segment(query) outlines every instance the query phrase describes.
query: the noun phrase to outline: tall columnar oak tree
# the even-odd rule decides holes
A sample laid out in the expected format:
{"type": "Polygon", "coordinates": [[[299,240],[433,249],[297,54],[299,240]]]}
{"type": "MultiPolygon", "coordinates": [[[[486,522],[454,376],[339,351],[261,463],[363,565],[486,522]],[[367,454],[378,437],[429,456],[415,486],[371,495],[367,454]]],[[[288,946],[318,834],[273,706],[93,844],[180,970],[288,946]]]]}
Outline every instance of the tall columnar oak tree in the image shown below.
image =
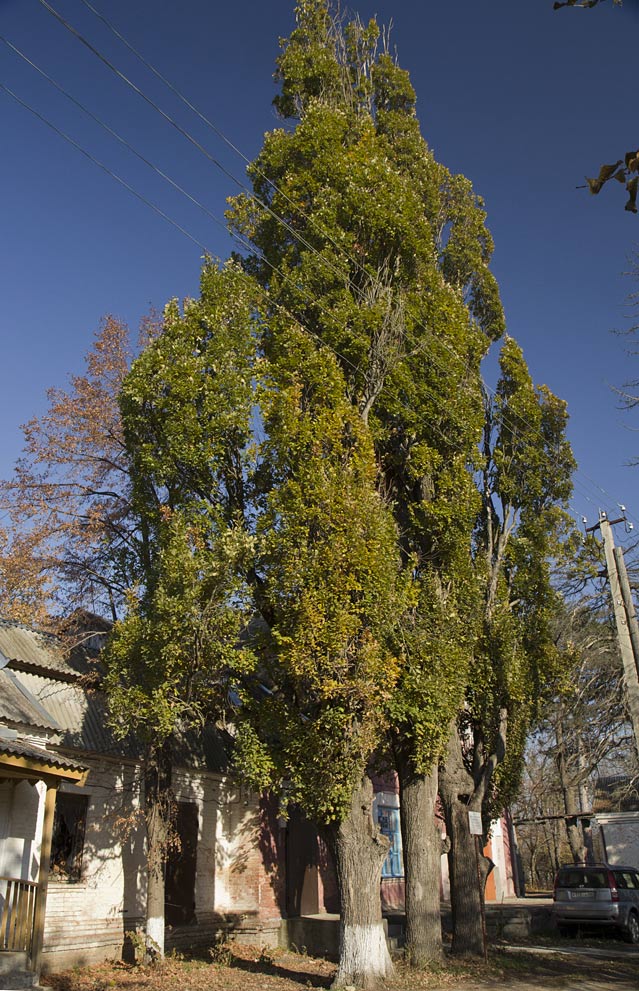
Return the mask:
{"type": "Polygon", "coordinates": [[[248,674],[254,662],[250,651],[237,645],[249,614],[244,579],[252,542],[244,527],[244,486],[253,401],[254,335],[254,301],[249,280],[233,264],[220,271],[209,261],[203,268],[200,299],[187,301],[182,314],[174,301],[167,306],[162,334],[138,357],[123,385],[120,399],[128,468],[133,485],[132,504],[139,531],[144,535],[143,583],[130,595],[128,615],[116,624],[105,655],[112,726],[123,735],[132,732],[145,744],[145,806],[147,830],[147,937],[164,950],[164,890],[163,867],[170,838],[172,752],[176,741],[226,707],[230,680],[248,674]]]}
{"type": "MultiPolygon", "coordinates": [[[[288,125],[266,135],[263,149],[251,169],[256,199],[240,195],[231,204],[230,222],[257,250],[245,263],[277,304],[284,305],[321,345],[331,347],[341,367],[350,401],[372,432],[378,468],[378,488],[392,504],[400,534],[400,551],[414,582],[412,601],[395,633],[405,662],[388,708],[390,737],[401,780],[407,884],[408,956],[419,964],[442,951],[439,918],[439,838],[433,823],[437,787],[436,760],[445,743],[446,729],[461,703],[475,628],[470,620],[474,581],[470,558],[471,536],[479,504],[472,471],[484,419],[478,366],[490,343],[503,333],[503,316],[497,286],[488,266],[493,247],[482,206],[464,176],[455,176],[436,161],[420,133],[414,94],[408,77],[380,43],[377,24],[337,23],[323,0],[301,0],[296,7],[297,27],[284,44],[276,72],[282,88],[274,104],[288,125]]],[[[264,344],[270,361],[276,366],[286,351],[286,338],[276,334],[264,344]]]]}
{"type": "Polygon", "coordinates": [[[518,781],[527,730],[536,705],[555,684],[559,656],[552,633],[559,599],[551,581],[551,562],[561,554],[561,542],[570,530],[563,507],[570,494],[574,460],[565,436],[566,406],[545,387],[534,388],[520,348],[512,339],[506,340],[501,353],[501,375],[494,401],[487,399],[480,487],[482,502],[474,538],[474,572],[481,603],[481,626],[472,656],[464,705],[449,738],[446,757],[440,768],[440,790],[451,847],[449,855],[453,920],[453,953],[481,954],[480,897],[476,882],[475,855],[468,825],[468,811],[483,811],[487,822],[505,806],[518,781]]]}
{"type": "Polygon", "coordinates": [[[259,786],[280,790],[320,827],[334,854],[341,904],[341,952],[335,985],[366,986],[389,975],[392,969],[381,918],[378,880],[389,845],[371,819],[372,787],[366,773],[369,760],[382,741],[387,704],[397,680],[402,659],[388,648],[397,616],[404,612],[410,591],[402,575],[395,522],[376,490],[376,462],[368,429],[346,396],[344,377],[331,351],[316,348],[314,340],[289,322],[272,318],[268,326],[273,351],[278,350],[278,361],[265,365],[260,403],[266,437],[261,449],[260,488],[264,494],[256,532],[260,610],[266,622],[260,651],[263,692],[245,691],[240,709],[236,758],[239,768],[259,786]]]}

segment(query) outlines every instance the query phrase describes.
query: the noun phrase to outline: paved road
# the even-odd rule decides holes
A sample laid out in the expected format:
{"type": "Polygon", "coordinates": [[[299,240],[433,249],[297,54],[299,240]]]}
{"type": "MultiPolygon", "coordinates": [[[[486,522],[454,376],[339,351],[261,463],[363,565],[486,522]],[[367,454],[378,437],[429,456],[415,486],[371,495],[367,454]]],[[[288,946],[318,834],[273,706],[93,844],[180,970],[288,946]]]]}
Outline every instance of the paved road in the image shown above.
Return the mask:
{"type": "Polygon", "coordinates": [[[608,947],[575,946],[539,947],[510,945],[502,948],[508,955],[518,955],[517,965],[513,968],[514,960],[505,963],[503,978],[497,982],[492,978],[465,987],[464,991],[639,991],[639,947],[620,944],[608,947]]]}

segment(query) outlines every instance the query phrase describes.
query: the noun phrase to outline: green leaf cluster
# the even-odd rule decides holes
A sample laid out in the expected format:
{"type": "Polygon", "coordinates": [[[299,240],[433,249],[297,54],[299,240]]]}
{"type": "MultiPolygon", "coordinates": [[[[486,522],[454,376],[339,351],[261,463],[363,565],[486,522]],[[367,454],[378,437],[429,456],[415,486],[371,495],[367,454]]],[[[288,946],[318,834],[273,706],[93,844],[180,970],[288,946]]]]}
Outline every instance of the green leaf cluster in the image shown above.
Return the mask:
{"type": "Polygon", "coordinates": [[[137,359],[123,385],[120,403],[134,496],[133,503],[145,541],[140,563],[141,584],[131,592],[128,615],[115,626],[106,654],[112,724],[124,735],[128,730],[158,745],[227,707],[228,686],[254,668],[255,659],[239,637],[251,614],[246,581],[246,568],[253,556],[253,537],[244,524],[244,493],[252,432],[253,378],[256,358],[254,286],[234,263],[220,269],[208,259],[202,271],[200,299],[187,301],[182,312],[174,301],[165,308],[163,331],[137,359]]]}
{"type": "Polygon", "coordinates": [[[340,370],[349,402],[370,429],[374,447],[377,489],[391,506],[398,532],[398,549],[412,589],[390,648],[404,657],[388,712],[388,723],[405,735],[421,768],[432,762],[442,745],[446,727],[461,703],[477,625],[471,610],[476,597],[471,552],[472,535],[480,505],[474,474],[484,415],[479,366],[492,341],[503,333],[504,319],[496,282],[489,269],[493,246],[482,203],[464,176],[455,176],[436,160],[420,132],[410,78],[388,51],[388,40],[375,23],[341,22],[323,0],[302,0],[296,7],[297,27],[283,43],[276,76],[282,87],[275,104],[286,125],[267,134],[259,156],[249,169],[255,193],[230,200],[229,222],[256,250],[242,264],[269,293],[265,354],[274,367],[286,362],[292,330],[277,331],[282,307],[295,318],[316,350],[330,349],[340,370]]]}
{"type": "Polygon", "coordinates": [[[256,531],[261,612],[268,620],[268,629],[263,631],[260,653],[266,695],[244,693],[236,755],[237,767],[257,783],[286,788],[286,794],[319,823],[338,821],[347,810],[355,781],[361,777],[385,727],[385,709],[398,677],[402,658],[390,648],[391,634],[411,592],[402,573],[396,525],[376,488],[376,461],[369,431],[347,397],[344,378],[333,353],[318,348],[298,327],[271,325],[271,333],[286,335],[286,351],[267,367],[260,402],[266,436],[262,447],[264,500],[256,531]]]}

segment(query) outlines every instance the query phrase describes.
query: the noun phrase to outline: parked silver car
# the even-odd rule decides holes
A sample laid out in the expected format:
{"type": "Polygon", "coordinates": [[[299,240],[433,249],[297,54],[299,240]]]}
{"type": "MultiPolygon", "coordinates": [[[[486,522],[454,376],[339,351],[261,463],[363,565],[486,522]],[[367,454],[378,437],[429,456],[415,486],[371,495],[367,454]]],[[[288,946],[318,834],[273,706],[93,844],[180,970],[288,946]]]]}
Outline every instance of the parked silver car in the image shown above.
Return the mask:
{"type": "Polygon", "coordinates": [[[568,865],[561,867],[556,876],[553,895],[553,914],[561,935],[573,935],[579,928],[606,927],[618,930],[628,942],[639,944],[639,870],[633,867],[604,864],[588,865],[568,865]]]}

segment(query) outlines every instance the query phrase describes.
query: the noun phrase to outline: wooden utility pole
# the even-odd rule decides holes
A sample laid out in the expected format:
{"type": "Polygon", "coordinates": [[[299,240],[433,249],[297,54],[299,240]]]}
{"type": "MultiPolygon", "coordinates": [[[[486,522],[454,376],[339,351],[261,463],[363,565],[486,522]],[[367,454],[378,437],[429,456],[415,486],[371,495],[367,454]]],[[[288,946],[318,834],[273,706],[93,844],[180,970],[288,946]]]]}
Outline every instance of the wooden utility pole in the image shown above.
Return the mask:
{"type": "Polygon", "coordinates": [[[621,547],[615,545],[614,552],[615,560],[621,593],[624,605],[637,673],[639,677],[639,624],[637,620],[637,616],[627,572],[623,551],[621,547]]]}
{"type": "Polygon", "coordinates": [[[623,664],[628,712],[632,726],[637,754],[639,754],[639,631],[621,548],[615,548],[612,530],[612,524],[626,521],[624,517],[610,521],[605,513],[600,511],[598,525],[588,528],[589,532],[599,528],[602,534],[608,577],[612,599],[619,646],[623,664]],[[625,604],[618,564],[621,560],[621,570],[627,585],[628,605],[625,604]],[[630,636],[633,623],[635,628],[635,637],[630,636]],[[633,640],[636,640],[636,652],[633,640]]]}

